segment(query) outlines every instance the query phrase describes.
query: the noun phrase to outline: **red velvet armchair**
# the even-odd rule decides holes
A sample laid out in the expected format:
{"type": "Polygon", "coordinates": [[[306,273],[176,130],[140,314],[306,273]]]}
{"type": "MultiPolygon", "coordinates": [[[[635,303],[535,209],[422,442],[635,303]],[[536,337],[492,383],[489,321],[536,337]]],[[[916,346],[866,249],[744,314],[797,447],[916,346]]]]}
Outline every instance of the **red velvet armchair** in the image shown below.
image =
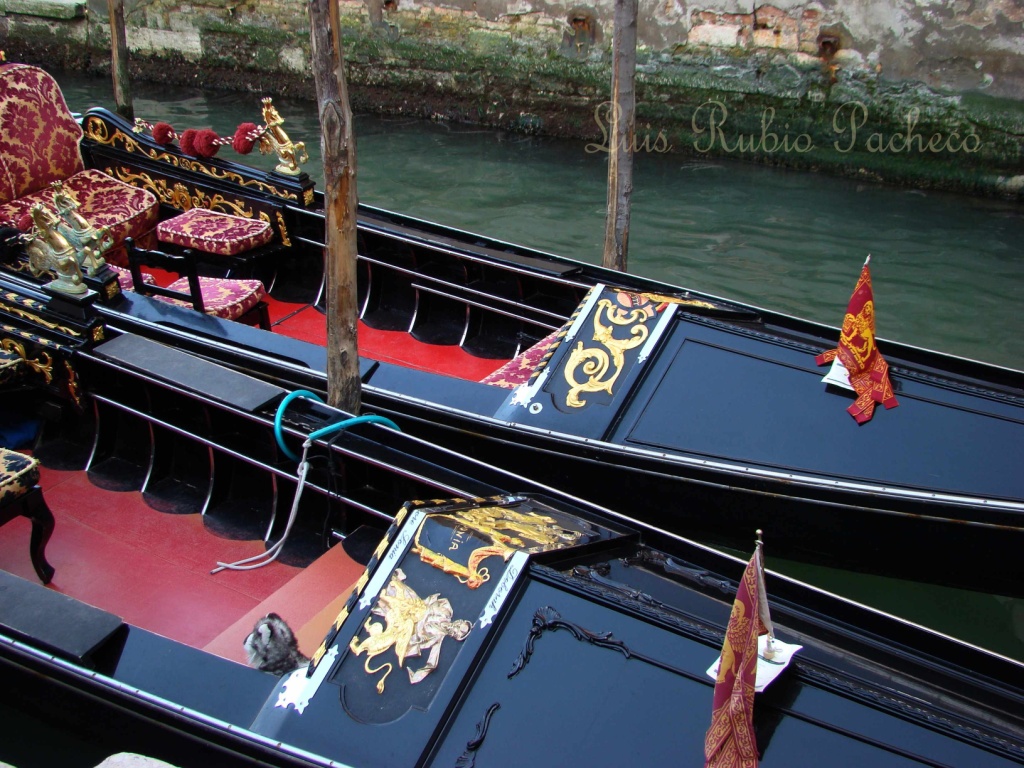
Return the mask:
{"type": "Polygon", "coordinates": [[[78,212],[94,227],[108,227],[115,246],[106,254],[107,261],[128,266],[122,243],[127,236],[145,244],[151,237],[159,219],[159,203],[152,193],[117,180],[98,170],[85,169],[79,146],[83,131],[70,112],[58,85],[48,73],[34,66],[13,63],[0,65],[0,222],[16,225],[35,203],[41,203],[53,209],[52,181],[62,181],[65,191],[72,193],[79,205],[78,212]]]}

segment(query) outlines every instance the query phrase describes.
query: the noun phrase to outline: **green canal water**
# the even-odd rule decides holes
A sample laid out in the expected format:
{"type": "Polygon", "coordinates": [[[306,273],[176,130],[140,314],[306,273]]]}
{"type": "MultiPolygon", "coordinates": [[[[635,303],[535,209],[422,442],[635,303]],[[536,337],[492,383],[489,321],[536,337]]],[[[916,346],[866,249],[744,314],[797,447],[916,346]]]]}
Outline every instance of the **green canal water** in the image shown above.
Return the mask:
{"type": "MultiPolygon", "coordinates": [[[[712,161],[651,152],[636,155],[629,251],[629,271],[709,293],[838,326],[863,261],[870,253],[880,347],[887,338],[1018,369],[1024,367],[1024,336],[1018,326],[1024,305],[1024,206],[1018,203],[903,189],[809,173],[788,172],[732,161],[712,161]]],[[[605,210],[606,154],[587,151],[586,143],[523,136],[427,121],[358,115],[355,120],[359,197],[362,202],[592,263],[601,262],[605,210]]],[[[765,543],[770,568],[1006,655],[1024,660],[1024,601],[954,590],[772,559],[770,540],[765,543]]],[[[210,92],[135,84],[135,113],[149,122],[167,121],[178,130],[209,127],[228,137],[242,121],[260,123],[260,95],[210,92]]],[[[315,103],[275,99],[291,139],[305,141],[311,157],[306,170],[319,181],[319,134],[315,103]]],[[[95,105],[113,107],[112,89],[107,81],[59,75],[70,107],[79,112],[95,105]]],[[[254,154],[249,160],[269,170],[274,162],[254,154]]]]}

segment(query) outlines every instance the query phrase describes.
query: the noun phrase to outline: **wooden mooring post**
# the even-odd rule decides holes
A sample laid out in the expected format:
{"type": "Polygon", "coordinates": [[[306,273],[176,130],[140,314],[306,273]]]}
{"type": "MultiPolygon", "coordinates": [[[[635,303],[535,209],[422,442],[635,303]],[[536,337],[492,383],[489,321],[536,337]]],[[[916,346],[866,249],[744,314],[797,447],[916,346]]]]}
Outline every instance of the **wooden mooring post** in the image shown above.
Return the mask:
{"type": "Polygon", "coordinates": [[[607,206],[604,248],[602,264],[607,268],[623,271],[627,269],[631,198],[633,187],[633,152],[635,133],[635,78],[638,0],[615,0],[614,19],[612,90],[611,94],[607,206]]]}
{"type": "Polygon", "coordinates": [[[359,374],[357,335],[356,154],[352,115],[349,101],[339,34],[338,3],[333,0],[310,0],[312,63],[321,129],[321,147],[324,167],[326,227],[327,365],[328,403],[358,416],[361,409],[361,384],[359,374]]]}
{"type": "Polygon", "coordinates": [[[124,5],[123,0],[107,0],[111,39],[112,71],[113,84],[116,112],[130,122],[134,121],[134,111],[130,80],[124,13],[124,5]]]}

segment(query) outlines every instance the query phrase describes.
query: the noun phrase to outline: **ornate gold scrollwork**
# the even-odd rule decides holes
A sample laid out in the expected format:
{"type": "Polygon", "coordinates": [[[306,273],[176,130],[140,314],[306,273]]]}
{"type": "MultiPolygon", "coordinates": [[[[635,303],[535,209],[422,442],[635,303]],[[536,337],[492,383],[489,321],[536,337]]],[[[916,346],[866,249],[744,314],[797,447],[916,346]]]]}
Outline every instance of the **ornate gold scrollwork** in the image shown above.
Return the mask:
{"type": "MultiPolygon", "coordinates": [[[[235,184],[245,188],[253,188],[283,200],[298,201],[298,195],[275,185],[256,179],[248,178],[236,172],[211,167],[200,160],[179,156],[145,147],[133,137],[116,128],[111,134],[108,124],[100,118],[94,116],[87,119],[84,130],[86,137],[102,145],[122,148],[126,152],[140,154],[152,160],[235,184]]],[[[120,172],[133,179],[147,179],[150,184],[156,184],[145,173],[134,173],[127,169],[121,167],[120,172]]],[[[307,205],[312,202],[312,190],[307,193],[307,205]]],[[[153,185],[144,187],[155,192],[153,185]]],[[[109,167],[106,171],[109,175],[114,175],[109,167]]],[[[128,183],[133,183],[123,178],[128,183]]]]}
{"type": "Polygon", "coordinates": [[[23,344],[12,339],[5,338],[0,341],[0,348],[9,353],[16,354],[21,358],[25,365],[35,372],[41,374],[44,378],[45,383],[49,384],[53,378],[52,368],[53,366],[53,359],[46,351],[41,352],[40,358],[29,358],[23,344]]]}
{"type": "Polygon", "coordinates": [[[85,137],[102,145],[114,147],[120,146],[125,152],[141,154],[152,160],[168,163],[178,168],[180,158],[169,153],[148,148],[139,143],[134,137],[118,129],[111,133],[109,125],[102,119],[91,115],[85,122],[84,131],[85,137]]]}
{"type": "Polygon", "coordinates": [[[167,189],[166,181],[161,179],[158,184],[162,189],[162,193],[168,197],[167,202],[174,207],[183,210],[188,210],[194,207],[193,200],[186,185],[182,183],[175,183],[167,189]]]}
{"type": "Polygon", "coordinates": [[[482,506],[445,513],[428,514],[417,530],[412,550],[425,563],[455,577],[461,583],[472,589],[477,589],[490,579],[489,569],[480,565],[483,560],[496,556],[507,562],[516,550],[535,552],[552,550],[576,544],[581,534],[561,527],[554,518],[532,512],[526,514],[501,506],[482,506]],[[448,552],[469,551],[464,563],[457,562],[443,552],[435,551],[422,540],[426,526],[436,526],[449,532],[446,542],[448,552]]]}
{"type": "Polygon", "coordinates": [[[286,247],[291,247],[292,243],[288,234],[288,229],[281,211],[276,211],[277,227],[281,237],[282,244],[286,247]]]}
{"type": "MultiPolygon", "coordinates": [[[[30,322],[65,334],[74,337],[79,337],[81,333],[70,327],[58,324],[15,304],[6,303],[18,299],[17,295],[6,292],[0,295],[0,309],[10,314],[30,322]]],[[[30,306],[34,305],[42,307],[38,302],[33,302],[30,306]]]]}
{"type": "Polygon", "coordinates": [[[7,324],[0,324],[0,332],[13,336],[17,336],[28,342],[40,347],[44,347],[56,351],[61,351],[63,346],[52,340],[35,334],[28,330],[7,324]]]}
{"type": "Polygon", "coordinates": [[[591,393],[605,390],[611,396],[613,387],[623,367],[625,351],[643,344],[649,336],[649,331],[644,322],[649,316],[649,311],[643,307],[626,310],[605,297],[598,301],[594,314],[594,329],[593,340],[604,347],[585,347],[582,340],[571,351],[564,367],[564,377],[570,388],[565,401],[567,406],[576,408],[583,407],[587,403],[579,397],[581,392],[591,393]],[[613,336],[616,327],[632,326],[629,331],[631,338],[620,339],[613,336]],[[582,373],[588,378],[582,382],[576,381],[576,369],[582,366],[582,373]],[[602,322],[602,316],[606,317],[607,324],[602,322]]]}
{"type": "Polygon", "coordinates": [[[66,381],[67,394],[73,401],[76,407],[81,408],[81,390],[76,372],[67,360],[64,360],[64,363],[67,376],[66,381]]]}

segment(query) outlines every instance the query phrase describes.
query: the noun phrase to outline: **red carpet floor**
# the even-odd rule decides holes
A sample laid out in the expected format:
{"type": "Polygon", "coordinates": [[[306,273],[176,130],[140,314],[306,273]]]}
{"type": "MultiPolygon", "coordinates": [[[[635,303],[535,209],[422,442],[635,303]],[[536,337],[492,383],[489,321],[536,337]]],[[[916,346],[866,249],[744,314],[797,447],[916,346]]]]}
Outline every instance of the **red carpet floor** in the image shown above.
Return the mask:
{"type": "MultiPolygon", "coordinates": [[[[263,541],[241,541],[218,538],[206,531],[200,515],[175,515],[159,513],[146,505],[139,492],[111,492],[94,487],[83,472],[64,472],[43,468],[41,485],[57,523],[45,554],[56,572],[50,588],[118,615],[127,622],[196,647],[202,647],[299,574],[301,569],[276,562],[255,571],[208,573],[218,560],[233,561],[264,552],[263,541]]],[[[38,583],[28,557],[30,522],[19,517],[0,528],[0,569],[38,583]]]]}
{"type": "MultiPolygon", "coordinates": [[[[360,355],[376,360],[474,381],[478,381],[503,365],[507,360],[484,359],[471,355],[455,344],[446,346],[425,344],[400,331],[385,331],[373,329],[360,321],[357,332],[360,355]]],[[[326,344],[326,317],[314,307],[282,304],[272,301],[270,313],[274,332],[320,345],[326,344]]]]}
{"type": "MultiPolygon", "coordinates": [[[[478,381],[506,363],[508,359],[484,359],[471,355],[456,345],[432,345],[419,342],[404,332],[375,330],[360,321],[358,325],[358,340],[360,355],[372,359],[473,381],[478,381]]],[[[326,316],[313,306],[279,301],[268,295],[267,301],[273,332],[322,346],[326,344],[326,316]]],[[[169,284],[176,276],[153,268],[151,272],[159,284],[169,284]]]]}

